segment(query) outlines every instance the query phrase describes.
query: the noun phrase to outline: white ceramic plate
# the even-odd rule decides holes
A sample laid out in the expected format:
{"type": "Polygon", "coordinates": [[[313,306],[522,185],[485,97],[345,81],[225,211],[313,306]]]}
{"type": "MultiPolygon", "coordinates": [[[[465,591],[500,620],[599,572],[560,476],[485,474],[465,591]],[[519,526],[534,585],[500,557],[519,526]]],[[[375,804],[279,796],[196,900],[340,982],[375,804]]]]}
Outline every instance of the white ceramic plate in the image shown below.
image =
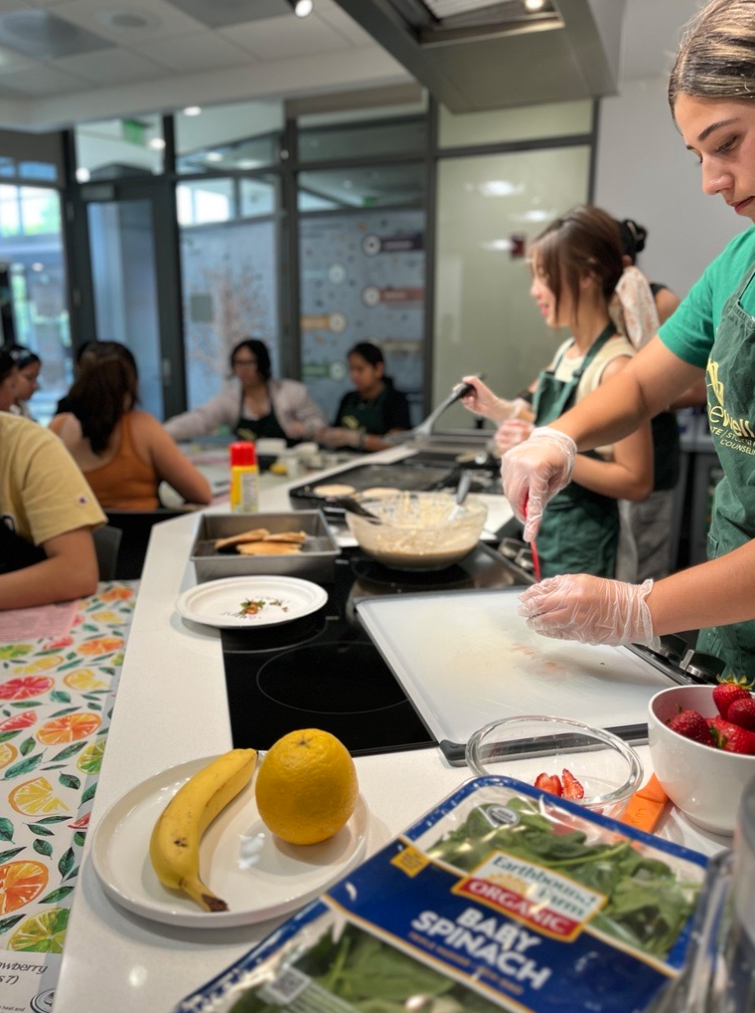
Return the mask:
{"type": "Polygon", "coordinates": [[[119,904],[136,914],[159,922],[202,930],[249,924],[289,913],[314,898],[342,877],[362,859],[366,845],[368,810],[361,794],[352,818],[333,838],[317,845],[295,847],[279,840],[261,822],[254,799],[254,781],[217,817],[204,835],[200,850],[200,874],[203,881],[220,897],[228,901],[230,911],[207,913],[185,895],[162,887],[149,860],[149,844],[153,827],[164,807],[184,783],[215,757],[209,757],[181,764],[140,783],[109,808],[95,829],[92,852],[95,871],[106,893],[119,904]]]}
{"type": "Polygon", "coordinates": [[[184,619],[220,628],[252,628],[286,623],[315,612],[327,602],[327,593],[317,584],[297,577],[255,576],[230,578],[206,582],[189,589],[178,598],[175,608],[184,619]],[[249,600],[259,603],[257,612],[243,614],[242,603],[249,600]]]}

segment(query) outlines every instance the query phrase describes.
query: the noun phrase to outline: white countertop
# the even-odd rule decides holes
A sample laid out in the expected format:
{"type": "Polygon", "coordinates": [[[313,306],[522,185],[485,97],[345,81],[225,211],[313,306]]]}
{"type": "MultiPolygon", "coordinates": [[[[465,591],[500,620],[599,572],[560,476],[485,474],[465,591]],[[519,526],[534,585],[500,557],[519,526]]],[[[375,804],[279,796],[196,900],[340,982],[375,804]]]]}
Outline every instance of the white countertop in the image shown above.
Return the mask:
{"type": "MultiPolygon", "coordinates": [[[[154,526],[128,645],[68,931],[53,1013],[169,1013],[182,997],[224,969],[274,928],[279,919],[241,928],[200,931],[165,926],[128,913],[107,898],[95,876],[89,851],[97,823],[110,805],[149,776],[185,761],[224,752],[232,747],[219,633],[204,627],[189,628],[173,609],[178,593],[197,583],[188,557],[198,516],[194,514],[154,526]]],[[[466,779],[468,770],[449,766],[437,748],[356,758],[359,780],[370,814],[367,854],[372,854],[466,779]]],[[[657,833],[698,850],[711,852],[731,842],[696,829],[679,814],[669,811],[657,833]]],[[[287,484],[262,491],[261,510],[289,510],[287,484]]],[[[393,461],[406,455],[404,448],[372,455],[371,460],[393,461]]],[[[649,775],[648,747],[638,749],[649,775]]]]}

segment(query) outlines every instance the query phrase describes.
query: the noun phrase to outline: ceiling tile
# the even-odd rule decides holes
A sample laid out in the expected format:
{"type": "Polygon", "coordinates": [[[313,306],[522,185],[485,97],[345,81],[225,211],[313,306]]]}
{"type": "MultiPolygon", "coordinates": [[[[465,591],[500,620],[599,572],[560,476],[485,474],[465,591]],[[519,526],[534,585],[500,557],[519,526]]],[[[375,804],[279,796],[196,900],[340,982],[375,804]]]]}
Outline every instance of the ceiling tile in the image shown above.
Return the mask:
{"type": "Polygon", "coordinates": [[[99,34],[117,45],[130,46],[144,41],[170,37],[201,30],[202,25],[161,0],[87,0],[67,0],[54,8],[57,15],[99,34]],[[143,28],[116,27],[108,23],[108,19],[121,13],[143,18],[147,23],[143,28]]]}
{"type": "Polygon", "coordinates": [[[246,23],[255,20],[283,15],[290,12],[290,6],[287,0],[251,0],[216,0],[166,0],[173,6],[183,11],[209,27],[215,28],[246,23]]]}
{"type": "Polygon", "coordinates": [[[292,12],[291,16],[269,19],[220,30],[220,34],[232,40],[257,56],[260,60],[267,61],[349,49],[349,43],[338,33],[323,22],[312,16],[302,19],[296,18],[292,12]]]}
{"type": "Polygon", "coordinates": [[[77,57],[51,61],[50,66],[65,72],[73,72],[95,85],[114,85],[160,78],[166,75],[165,69],[149,59],[125,49],[112,49],[102,53],[92,53],[77,57]]]}
{"type": "Polygon", "coordinates": [[[178,73],[187,73],[187,68],[194,72],[199,72],[215,69],[248,64],[256,62],[256,57],[214,32],[208,30],[161,41],[150,41],[130,47],[162,66],[178,73]]]}
{"type": "Polygon", "coordinates": [[[358,25],[346,12],[332,4],[325,9],[320,8],[322,3],[318,2],[316,9],[316,16],[350,42],[354,46],[360,47],[376,44],[372,36],[358,25]]]}
{"type": "Polygon", "coordinates": [[[29,56],[42,59],[64,57],[109,48],[112,43],[86,27],[75,24],[48,10],[28,8],[0,14],[0,42],[6,47],[29,56]]]}
{"type": "Polygon", "coordinates": [[[0,74],[0,86],[7,89],[17,97],[21,95],[37,97],[65,94],[80,91],[87,87],[86,82],[70,74],[60,71],[53,67],[40,63],[32,67],[18,70],[5,74],[0,74]]]}

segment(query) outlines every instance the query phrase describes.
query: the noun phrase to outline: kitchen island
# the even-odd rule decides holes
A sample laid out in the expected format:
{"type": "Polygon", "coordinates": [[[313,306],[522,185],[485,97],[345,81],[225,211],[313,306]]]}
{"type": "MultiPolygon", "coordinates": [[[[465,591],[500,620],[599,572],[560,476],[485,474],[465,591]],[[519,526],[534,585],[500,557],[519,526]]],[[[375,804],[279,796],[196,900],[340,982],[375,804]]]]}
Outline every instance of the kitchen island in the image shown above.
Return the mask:
{"type": "MultiPolygon", "coordinates": [[[[190,515],[155,526],[144,570],[91,821],[91,828],[69,925],[53,1013],[169,1013],[182,997],[223,970],[275,927],[281,919],[241,927],[198,931],[164,925],[130,914],[106,897],[95,874],[90,854],[92,833],[109,806],[149,776],[184,762],[221,753],[232,747],[219,631],[186,623],[174,610],[177,596],[197,582],[189,558],[197,516],[190,515]]],[[[468,777],[467,769],[449,766],[437,747],[357,757],[360,788],[369,809],[367,854],[372,854],[468,777]]],[[[699,831],[673,812],[667,814],[660,833],[702,851],[711,852],[731,842],[699,831]]],[[[262,492],[260,510],[289,510],[287,483],[262,492]]],[[[370,456],[388,462],[406,454],[403,449],[370,456]]],[[[649,775],[648,749],[638,749],[649,775]]],[[[148,861],[146,853],[134,861],[148,861]]]]}

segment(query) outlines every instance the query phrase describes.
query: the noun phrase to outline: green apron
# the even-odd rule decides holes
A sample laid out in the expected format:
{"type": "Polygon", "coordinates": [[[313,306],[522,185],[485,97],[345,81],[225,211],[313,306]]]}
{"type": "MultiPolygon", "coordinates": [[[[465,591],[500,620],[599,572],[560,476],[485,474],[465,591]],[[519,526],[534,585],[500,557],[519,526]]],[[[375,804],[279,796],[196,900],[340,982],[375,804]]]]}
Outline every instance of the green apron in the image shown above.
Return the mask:
{"type": "MultiPolygon", "coordinates": [[[[586,573],[603,577],[614,577],[619,529],[618,505],[616,500],[591,491],[573,481],[549,502],[544,512],[536,542],[542,578],[568,573],[586,573]]],[[[556,379],[555,375],[563,355],[552,369],[541,372],[533,403],[536,426],[546,426],[557,419],[573,406],[579,381],[587,368],[606,343],[616,332],[613,324],[609,324],[587,352],[581,365],[568,382],[556,379]]],[[[600,459],[596,452],[590,451],[587,455],[600,459]]]]}
{"type": "Polygon", "coordinates": [[[383,389],[375,398],[368,400],[359,398],[352,401],[344,408],[337,424],[351,430],[360,430],[365,433],[382,435],[386,432],[383,406],[387,396],[387,387],[383,389]]]}
{"type": "MultiPolygon", "coordinates": [[[[755,366],[755,320],[741,307],[741,297],[755,277],[754,264],[724,307],[707,365],[708,414],[711,433],[724,474],[715,491],[708,540],[708,555],[710,559],[719,557],[745,544],[755,536],[755,421],[753,417],[753,370],[755,366]]],[[[721,658],[735,674],[755,678],[755,620],[706,629],[700,632],[697,644],[699,650],[721,658]]]]}
{"type": "Polygon", "coordinates": [[[243,391],[242,393],[240,413],[235,430],[235,434],[239,439],[253,441],[263,438],[280,438],[287,439],[286,434],[278,421],[273,409],[265,416],[258,419],[253,419],[243,415],[243,391]]]}

